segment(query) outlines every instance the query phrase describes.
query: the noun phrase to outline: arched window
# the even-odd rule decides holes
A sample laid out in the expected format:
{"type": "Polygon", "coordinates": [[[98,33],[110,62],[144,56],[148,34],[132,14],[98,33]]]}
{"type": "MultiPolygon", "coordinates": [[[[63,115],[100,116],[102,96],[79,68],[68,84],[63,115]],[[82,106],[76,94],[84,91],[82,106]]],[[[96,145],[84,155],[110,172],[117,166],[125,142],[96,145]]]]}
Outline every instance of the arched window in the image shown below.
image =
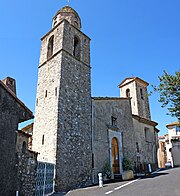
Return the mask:
{"type": "Polygon", "coordinates": [[[22,153],[25,153],[26,151],[26,142],[24,141],[22,145],[22,153]]]}
{"type": "Polygon", "coordinates": [[[54,35],[52,35],[49,39],[48,43],[47,54],[47,59],[49,59],[53,54],[53,49],[54,39],[54,35]]]}
{"type": "Polygon", "coordinates": [[[74,45],[73,54],[79,61],[80,59],[80,42],[79,37],[78,39],[75,35],[74,40],[74,45]]]}
{"type": "Polygon", "coordinates": [[[126,97],[130,97],[130,89],[126,89],[126,97]]]}

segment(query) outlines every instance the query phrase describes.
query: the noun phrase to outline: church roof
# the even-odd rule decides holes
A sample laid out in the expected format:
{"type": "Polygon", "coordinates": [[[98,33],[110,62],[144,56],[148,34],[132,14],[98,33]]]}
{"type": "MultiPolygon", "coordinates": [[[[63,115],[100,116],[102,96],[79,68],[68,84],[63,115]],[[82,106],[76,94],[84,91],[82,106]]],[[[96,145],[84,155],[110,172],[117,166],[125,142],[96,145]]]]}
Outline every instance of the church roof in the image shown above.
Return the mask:
{"type": "Polygon", "coordinates": [[[78,14],[74,9],[69,6],[65,6],[59,10],[55,15],[54,18],[59,14],[62,13],[72,13],[76,15],[76,16],[80,18],[78,14]]]}
{"type": "Polygon", "coordinates": [[[170,124],[167,124],[166,126],[167,128],[171,126],[180,126],[180,122],[174,122],[170,124]]]}
{"type": "MultiPolygon", "coordinates": [[[[147,119],[137,115],[132,114],[132,117],[140,122],[150,125],[155,127],[156,125],[157,127],[158,123],[154,121],[147,119]]],[[[159,132],[159,131],[156,127],[156,131],[159,132]]]]}
{"type": "Polygon", "coordinates": [[[7,87],[0,79],[0,84],[6,91],[7,92],[11,95],[9,96],[12,96],[15,100],[15,101],[21,105],[21,108],[22,106],[31,117],[32,118],[33,118],[33,114],[31,110],[27,108],[23,102],[19,99],[17,97],[15,93],[9,88],[8,89],[8,85],[7,87]]]}
{"type": "Polygon", "coordinates": [[[147,86],[150,84],[148,83],[147,82],[143,80],[138,77],[127,77],[129,78],[125,78],[118,86],[120,88],[134,81],[137,81],[144,84],[146,86],[147,86]]]}

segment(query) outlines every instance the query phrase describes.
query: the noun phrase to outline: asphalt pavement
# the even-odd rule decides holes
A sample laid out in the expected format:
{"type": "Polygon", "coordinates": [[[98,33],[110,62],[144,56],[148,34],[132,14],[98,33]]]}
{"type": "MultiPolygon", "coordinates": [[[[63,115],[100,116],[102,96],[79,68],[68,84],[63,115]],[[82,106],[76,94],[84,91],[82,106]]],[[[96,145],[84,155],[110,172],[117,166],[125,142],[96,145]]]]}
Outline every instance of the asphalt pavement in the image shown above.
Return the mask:
{"type": "Polygon", "coordinates": [[[114,183],[106,184],[101,188],[98,187],[100,186],[94,186],[70,191],[67,193],[55,194],[53,195],[60,196],[180,196],[180,166],[179,168],[175,168],[163,170],[161,170],[148,176],[141,177],[137,179],[129,181],[123,181],[114,183]]]}

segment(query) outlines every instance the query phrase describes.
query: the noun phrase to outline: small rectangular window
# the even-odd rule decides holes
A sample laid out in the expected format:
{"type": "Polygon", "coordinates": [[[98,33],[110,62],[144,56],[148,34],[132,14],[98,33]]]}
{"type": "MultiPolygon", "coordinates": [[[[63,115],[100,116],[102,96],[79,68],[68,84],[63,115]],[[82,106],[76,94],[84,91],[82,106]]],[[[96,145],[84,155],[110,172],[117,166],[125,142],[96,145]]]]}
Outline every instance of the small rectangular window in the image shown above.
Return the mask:
{"type": "Polygon", "coordinates": [[[45,92],[45,97],[47,97],[47,89],[45,92]]]}
{"type": "Polygon", "coordinates": [[[92,153],[92,168],[94,168],[94,153],[92,153]]]}
{"type": "Polygon", "coordinates": [[[151,132],[149,128],[145,127],[144,129],[145,135],[145,141],[150,143],[151,141],[152,143],[152,136],[151,132]]]}
{"type": "Polygon", "coordinates": [[[139,154],[139,146],[137,141],[136,144],[136,150],[139,154]]]}
{"type": "Polygon", "coordinates": [[[42,145],[44,145],[44,134],[42,137],[42,145]]]}
{"type": "Polygon", "coordinates": [[[55,89],[55,96],[57,96],[57,86],[55,89]]]}
{"type": "Polygon", "coordinates": [[[141,99],[144,99],[143,95],[143,91],[141,87],[140,89],[140,93],[141,99]]]}
{"type": "Polygon", "coordinates": [[[112,116],[111,119],[111,125],[113,126],[117,126],[117,118],[116,118],[112,116]]]}

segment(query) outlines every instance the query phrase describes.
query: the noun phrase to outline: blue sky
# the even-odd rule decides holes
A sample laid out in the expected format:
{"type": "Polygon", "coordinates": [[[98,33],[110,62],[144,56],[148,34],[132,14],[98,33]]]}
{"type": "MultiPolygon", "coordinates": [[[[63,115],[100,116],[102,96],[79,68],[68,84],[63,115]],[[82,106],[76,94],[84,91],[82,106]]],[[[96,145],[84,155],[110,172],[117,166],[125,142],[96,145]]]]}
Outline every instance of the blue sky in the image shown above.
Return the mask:
{"type": "MultiPolygon", "coordinates": [[[[79,13],[82,23],[82,31],[91,38],[91,55],[92,77],[92,96],[119,96],[119,90],[117,86],[124,78],[134,76],[140,77],[151,85],[158,85],[158,76],[163,74],[163,69],[172,74],[180,68],[180,14],[179,10],[180,6],[180,0],[150,0],[152,1],[139,0],[71,0],[70,5],[79,13]]],[[[40,46],[40,39],[44,34],[50,30],[53,17],[60,8],[68,4],[66,0],[7,0],[0,2],[0,22],[1,26],[0,37],[1,46],[0,51],[1,56],[0,61],[0,79],[10,76],[16,79],[18,96],[34,113],[35,105],[36,88],[40,46]]],[[[161,104],[158,101],[158,95],[153,95],[149,98],[152,117],[152,120],[159,122],[158,128],[161,130],[161,135],[167,132],[165,125],[175,121],[172,117],[166,115],[167,110],[161,108],[161,104]]]]}

